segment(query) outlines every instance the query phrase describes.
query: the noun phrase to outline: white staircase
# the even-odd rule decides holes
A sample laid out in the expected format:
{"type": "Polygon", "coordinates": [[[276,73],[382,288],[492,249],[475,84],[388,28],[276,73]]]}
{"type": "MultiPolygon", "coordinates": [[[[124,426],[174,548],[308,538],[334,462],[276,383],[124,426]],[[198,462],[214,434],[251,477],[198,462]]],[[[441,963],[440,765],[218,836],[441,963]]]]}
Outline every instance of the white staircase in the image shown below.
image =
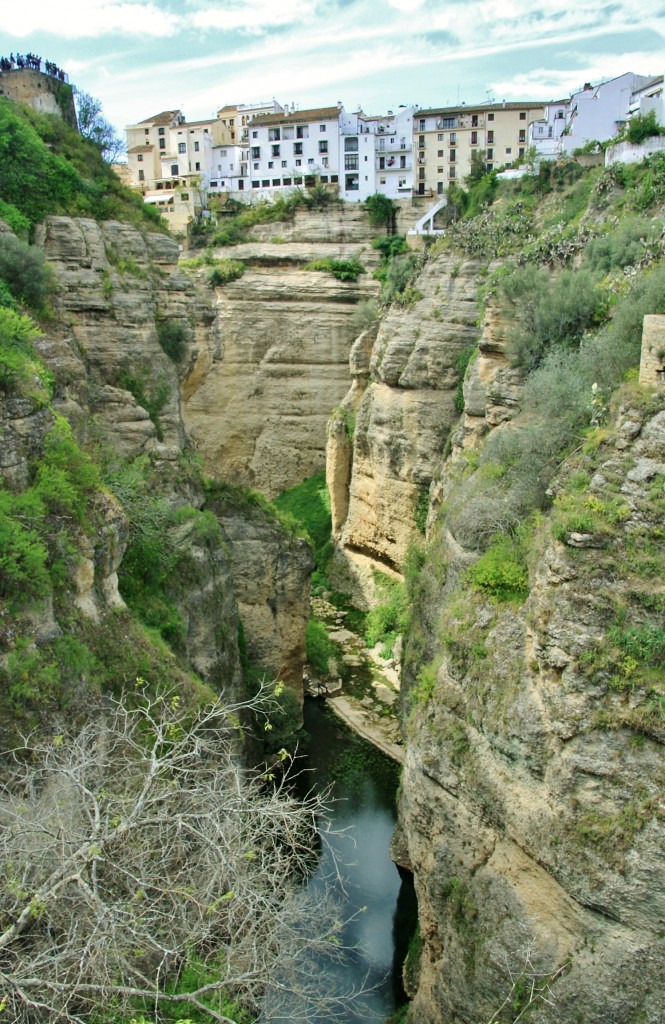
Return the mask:
{"type": "Polygon", "coordinates": [[[444,195],[435,205],[428,210],[426,214],[417,221],[413,228],[409,229],[408,235],[441,235],[445,233],[441,230],[434,229],[434,219],[437,213],[447,205],[447,200],[444,195]]]}

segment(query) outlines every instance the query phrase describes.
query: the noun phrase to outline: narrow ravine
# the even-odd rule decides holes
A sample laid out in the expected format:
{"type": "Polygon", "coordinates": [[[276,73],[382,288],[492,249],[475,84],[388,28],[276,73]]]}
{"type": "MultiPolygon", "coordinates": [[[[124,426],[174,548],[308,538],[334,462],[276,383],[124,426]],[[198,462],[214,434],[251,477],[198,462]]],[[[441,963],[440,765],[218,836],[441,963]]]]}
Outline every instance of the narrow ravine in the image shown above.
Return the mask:
{"type": "Polygon", "coordinates": [[[305,726],[310,738],[302,784],[305,788],[330,789],[332,813],[331,828],[339,833],[323,850],[318,868],[308,884],[316,889],[335,872],[335,859],[341,875],[335,886],[340,903],[340,917],[353,919],[343,929],[341,941],[351,949],[342,966],[322,970],[321,983],[345,991],[353,987],[371,989],[338,1018],[345,1024],[366,1021],[384,1022],[405,999],[401,983],[401,971],[409,940],[415,929],[417,910],[411,877],[401,874],[390,858],[389,849],[396,818],[396,797],[400,768],[370,744],[356,736],[332,715],[322,700],[309,698],[305,703],[305,726]]]}

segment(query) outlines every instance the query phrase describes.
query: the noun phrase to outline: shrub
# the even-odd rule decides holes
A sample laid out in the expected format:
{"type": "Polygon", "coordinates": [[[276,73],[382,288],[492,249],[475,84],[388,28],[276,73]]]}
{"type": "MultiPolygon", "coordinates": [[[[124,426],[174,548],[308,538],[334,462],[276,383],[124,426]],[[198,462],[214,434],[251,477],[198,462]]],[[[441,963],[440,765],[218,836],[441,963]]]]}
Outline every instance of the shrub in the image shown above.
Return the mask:
{"type": "Polygon", "coordinates": [[[637,114],[630,120],[625,131],[625,137],[631,144],[640,144],[648,138],[665,134],[665,128],[660,125],[657,120],[655,111],[652,110],[645,114],[637,114]]]}
{"type": "Polygon", "coordinates": [[[503,534],[497,534],[491,543],[489,548],[469,570],[469,579],[474,587],[493,596],[502,601],[525,599],[528,594],[529,586],[528,572],[525,562],[523,544],[516,538],[503,534]]]}
{"type": "Polygon", "coordinates": [[[329,639],[325,625],[314,618],[310,618],[306,628],[305,649],[308,663],[321,675],[329,675],[333,663],[340,653],[336,644],[329,639]]]}
{"type": "Polygon", "coordinates": [[[54,279],[51,269],[47,263],[44,252],[41,248],[29,244],[11,234],[3,233],[0,237],[0,277],[8,286],[14,297],[37,311],[41,310],[54,287],[54,279]]]}
{"type": "Polygon", "coordinates": [[[165,320],[158,323],[157,328],[159,343],[164,351],[174,362],[178,363],[182,361],[186,352],[187,346],[187,328],[182,320],[165,320]]]}
{"type": "Polygon", "coordinates": [[[365,638],[369,647],[382,642],[389,654],[397,636],[403,633],[406,627],[408,619],[408,599],[406,587],[404,583],[381,574],[376,574],[378,604],[367,614],[365,638]]]}
{"type": "Polygon", "coordinates": [[[409,251],[405,236],[397,235],[389,235],[375,239],[372,243],[372,248],[379,251],[383,259],[388,260],[393,257],[405,253],[409,251]]]}
{"type": "Polygon", "coordinates": [[[606,273],[616,268],[622,268],[639,262],[645,251],[645,243],[655,233],[653,223],[641,218],[633,217],[624,220],[613,230],[606,234],[590,240],[587,245],[584,254],[585,265],[591,270],[606,273]]]}
{"type": "Polygon", "coordinates": [[[372,323],[378,319],[379,313],[378,305],[374,299],[362,300],[355,306],[351,318],[355,333],[360,334],[369,327],[372,323]]]}
{"type": "Polygon", "coordinates": [[[208,278],[210,285],[214,287],[220,286],[238,279],[243,276],[245,269],[245,265],[240,261],[227,258],[214,261],[215,265],[208,278]]]}
{"type": "Polygon", "coordinates": [[[393,201],[386,196],[380,193],[376,193],[366,198],[365,205],[369,215],[370,223],[373,227],[386,227],[389,231],[394,224],[395,212],[395,207],[393,201]]]}
{"type": "Polygon", "coordinates": [[[31,319],[0,303],[0,391],[17,394],[32,401],[36,407],[41,407],[49,401],[51,394],[51,377],[38,361],[32,344],[40,333],[31,319]]]}
{"type": "Polygon", "coordinates": [[[390,259],[382,279],[381,301],[386,305],[393,301],[403,303],[407,290],[419,272],[421,264],[420,258],[416,253],[408,252],[390,259]]]}
{"type": "Polygon", "coordinates": [[[305,270],[323,271],[328,272],[337,279],[343,281],[356,281],[360,275],[366,273],[365,269],[357,258],[355,257],[350,260],[336,259],[331,257],[327,257],[312,262],[306,265],[305,270]]]}

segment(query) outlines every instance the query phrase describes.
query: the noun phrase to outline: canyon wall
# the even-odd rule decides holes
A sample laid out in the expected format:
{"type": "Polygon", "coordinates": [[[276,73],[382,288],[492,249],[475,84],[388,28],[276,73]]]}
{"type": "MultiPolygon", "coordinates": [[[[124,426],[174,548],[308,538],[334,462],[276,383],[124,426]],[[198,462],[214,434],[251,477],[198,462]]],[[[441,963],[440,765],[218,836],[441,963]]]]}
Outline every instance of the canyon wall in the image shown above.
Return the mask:
{"type": "Polygon", "coordinates": [[[242,277],[214,291],[214,320],[209,330],[197,340],[183,385],[183,413],[186,429],[212,478],[253,487],[272,498],[325,466],[326,422],[347,391],[349,351],[357,332],[353,314],[357,303],[377,296],[379,286],[370,273],[380,260],[370,244],[375,234],[363,209],[343,206],[319,213],[298,212],[294,221],[255,226],[250,242],[218,250],[214,255],[243,261],[246,268],[242,277]],[[330,273],[305,269],[311,261],[327,258],[358,259],[369,270],[354,282],[336,280],[330,273]]]}

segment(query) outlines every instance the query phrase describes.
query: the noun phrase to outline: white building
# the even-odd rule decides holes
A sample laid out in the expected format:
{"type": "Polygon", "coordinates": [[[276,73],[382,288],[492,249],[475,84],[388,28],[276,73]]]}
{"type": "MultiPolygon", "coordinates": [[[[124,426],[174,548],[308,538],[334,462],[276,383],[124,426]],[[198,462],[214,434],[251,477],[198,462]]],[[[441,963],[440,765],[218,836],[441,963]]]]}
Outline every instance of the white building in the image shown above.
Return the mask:
{"type": "Polygon", "coordinates": [[[545,105],[543,118],[532,122],[529,126],[528,146],[536,150],[537,155],[542,159],[553,159],[557,157],[560,151],[562,135],[566,125],[566,115],[569,109],[569,100],[559,100],[545,105]]]}
{"type": "Polygon", "coordinates": [[[596,86],[586,83],[583,89],[573,94],[569,102],[566,114],[566,123],[561,139],[560,151],[569,154],[593,140],[601,142],[611,139],[621,131],[628,119],[633,96],[651,82],[653,78],[627,73],[596,86]]]}
{"type": "Polygon", "coordinates": [[[645,115],[654,110],[657,121],[660,125],[665,125],[665,102],[663,90],[664,79],[662,75],[649,79],[647,83],[634,92],[630,103],[629,116],[645,115]]]}
{"type": "Polygon", "coordinates": [[[399,107],[396,115],[390,110],[386,116],[372,117],[359,113],[345,113],[342,109],[339,120],[341,143],[339,175],[341,197],[348,201],[363,201],[378,191],[392,199],[411,195],[413,189],[413,115],[417,107],[399,107]]]}
{"type": "Polygon", "coordinates": [[[342,108],[339,106],[261,115],[254,118],[248,127],[249,154],[248,158],[249,192],[252,198],[272,199],[284,191],[296,186],[310,186],[317,178],[324,184],[339,184],[339,124],[342,108]]]}

